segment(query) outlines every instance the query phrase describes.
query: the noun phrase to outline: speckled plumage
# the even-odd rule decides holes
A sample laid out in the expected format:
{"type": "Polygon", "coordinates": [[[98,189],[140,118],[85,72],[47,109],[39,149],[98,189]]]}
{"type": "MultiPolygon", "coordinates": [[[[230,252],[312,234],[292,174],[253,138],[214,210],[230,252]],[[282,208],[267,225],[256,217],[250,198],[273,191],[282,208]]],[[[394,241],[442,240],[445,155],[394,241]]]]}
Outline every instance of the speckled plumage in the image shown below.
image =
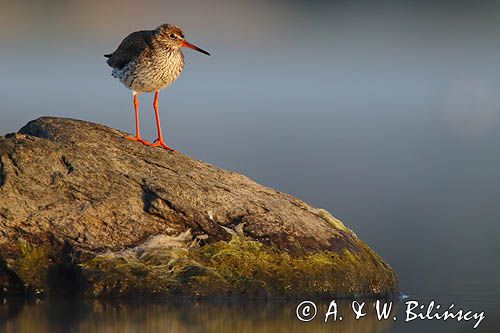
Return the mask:
{"type": "Polygon", "coordinates": [[[114,68],[111,75],[119,80],[128,88],[138,92],[152,92],[164,89],[178,78],[182,71],[184,66],[184,57],[181,50],[171,51],[160,48],[153,47],[145,51],[138,57],[130,61],[122,69],[114,68]]]}
{"type": "Polygon", "coordinates": [[[113,53],[105,56],[109,57],[107,63],[113,68],[112,72],[112,76],[118,79],[128,88],[138,92],[152,92],[162,90],[176,80],[182,72],[184,65],[184,57],[179,45],[171,41],[167,35],[174,33],[180,37],[184,37],[182,30],[178,27],[173,25],[165,24],[154,30],[147,30],[135,32],[127,36],[113,53]]]}

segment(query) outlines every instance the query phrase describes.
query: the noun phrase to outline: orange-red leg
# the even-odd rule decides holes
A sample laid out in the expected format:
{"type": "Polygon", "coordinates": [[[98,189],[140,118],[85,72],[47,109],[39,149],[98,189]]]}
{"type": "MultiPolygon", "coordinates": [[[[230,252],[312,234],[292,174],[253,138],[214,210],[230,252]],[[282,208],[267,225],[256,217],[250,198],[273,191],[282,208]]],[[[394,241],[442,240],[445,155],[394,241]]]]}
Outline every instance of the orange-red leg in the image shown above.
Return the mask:
{"type": "Polygon", "coordinates": [[[137,141],[142,143],[146,145],[151,145],[151,143],[150,143],[145,140],[141,138],[140,132],[139,113],[138,114],[139,104],[138,97],[136,92],[134,92],[134,100],[133,98],[135,113],[136,131],[136,135],[135,137],[131,136],[127,136],[126,139],[133,141],[137,141]]]}
{"type": "Polygon", "coordinates": [[[155,93],[153,105],[154,106],[156,121],[158,133],[158,139],[154,141],[155,143],[151,145],[154,147],[161,147],[173,152],[175,150],[171,148],[165,143],[163,138],[160,120],[158,109],[158,99],[159,91],[156,91],[155,93]]]}

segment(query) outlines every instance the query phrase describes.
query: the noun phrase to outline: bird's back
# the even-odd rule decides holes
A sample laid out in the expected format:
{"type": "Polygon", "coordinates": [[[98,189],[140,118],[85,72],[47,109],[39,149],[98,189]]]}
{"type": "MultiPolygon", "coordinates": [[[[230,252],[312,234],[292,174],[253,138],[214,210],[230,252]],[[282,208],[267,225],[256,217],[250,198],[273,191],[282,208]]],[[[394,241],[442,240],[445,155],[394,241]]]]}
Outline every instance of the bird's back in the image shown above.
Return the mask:
{"type": "Polygon", "coordinates": [[[146,48],[151,47],[154,30],[143,30],[134,32],[125,37],[118,47],[113,53],[104,55],[104,56],[108,58],[107,63],[110,67],[117,69],[122,69],[126,64],[140,56],[140,55],[146,48]]]}

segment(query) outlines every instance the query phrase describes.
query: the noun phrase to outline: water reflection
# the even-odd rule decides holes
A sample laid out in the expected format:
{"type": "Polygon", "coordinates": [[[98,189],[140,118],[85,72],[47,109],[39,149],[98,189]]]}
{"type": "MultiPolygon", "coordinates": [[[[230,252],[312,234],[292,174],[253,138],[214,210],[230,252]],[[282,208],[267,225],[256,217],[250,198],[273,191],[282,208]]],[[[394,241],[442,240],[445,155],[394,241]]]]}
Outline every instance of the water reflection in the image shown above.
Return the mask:
{"type": "MultiPolygon", "coordinates": [[[[185,300],[173,302],[126,302],[47,300],[30,301],[16,300],[4,300],[0,307],[0,331],[5,333],[24,332],[52,333],[63,332],[100,332],[104,333],[145,332],[267,332],[271,333],[280,332],[364,332],[368,333],[383,332],[392,324],[391,320],[378,321],[372,310],[361,320],[355,320],[349,302],[338,302],[338,312],[343,320],[334,322],[330,318],[330,322],[324,323],[324,315],[327,311],[329,300],[318,301],[318,316],[308,323],[298,321],[295,312],[298,302],[273,301],[269,302],[261,301],[246,302],[232,301],[189,301],[185,300]]],[[[373,307],[373,303],[367,303],[365,307],[373,307]]]]}

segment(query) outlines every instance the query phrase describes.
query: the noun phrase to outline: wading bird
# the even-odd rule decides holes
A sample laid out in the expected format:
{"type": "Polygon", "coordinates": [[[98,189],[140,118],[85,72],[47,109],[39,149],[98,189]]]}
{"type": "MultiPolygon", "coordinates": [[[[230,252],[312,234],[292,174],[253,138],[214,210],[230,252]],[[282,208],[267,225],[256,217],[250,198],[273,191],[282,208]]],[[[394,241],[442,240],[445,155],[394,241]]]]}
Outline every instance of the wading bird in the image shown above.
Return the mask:
{"type": "Polygon", "coordinates": [[[160,147],[173,151],[165,142],[162,133],[158,108],[158,97],[159,91],[167,87],[179,77],[184,67],[184,58],[181,48],[187,47],[208,55],[211,55],[206,51],[186,41],[182,30],[177,26],[169,24],[163,24],[153,30],[145,30],[133,32],[124,39],[113,53],[103,55],[108,58],[107,63],[112,69],[112,76],[120,80],[125,86],[133,91],[133,97],[136,125],[136,137],[130,136],[126,138],[149,146],[160,147]],[[158,138],[152,143],[142,139],[140,134],[138,93],[148,93],[155,92],[153,105],[155,113],[158,134],[158,138]]]}

